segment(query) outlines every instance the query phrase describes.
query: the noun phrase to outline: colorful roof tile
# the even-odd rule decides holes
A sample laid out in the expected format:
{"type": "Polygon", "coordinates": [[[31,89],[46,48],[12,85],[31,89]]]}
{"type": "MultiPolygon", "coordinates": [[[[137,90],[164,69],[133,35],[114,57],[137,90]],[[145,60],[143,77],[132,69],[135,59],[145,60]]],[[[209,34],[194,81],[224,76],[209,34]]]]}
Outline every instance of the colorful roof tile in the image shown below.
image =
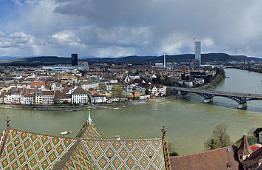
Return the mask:
{"type": "Polygon", "coordinates": [[[60,162],[55,165],[54,169],[57,170],[62,169],[66,170],[73,169],[79,169],[77,170],[86,169],[93,170],[93,168],[89,160],[88,155],[88,154],[84,148],[83,144],[82,144],[81,140],[78,140],[70,149],[66,155],[64,155],[60,162]]]}
{"type": "Polygon", "coordinates": [[[32,133],[13,129],[10,128],[9,124],[10,120],[8,118],[7,122],[7,126],[0,144],[0,169],[57,169],[55,170],[64,169],[165,169],[165,163],[163,149],[163,139],[133,140],[104,140],[101,134],[97,130],[91,119],[87,121],[77,136],[77,138],[65,138],[32,133]]]}
{"type": "Polygon", "coordinates": [[[89,139],[104,139],[104,138],[100,132],[98,131],[96,127],[92,121],[86,121],[84,125],[77,135],[76,137],[78,138],[89,139]]]}
{"type": "Polygon", "coordinates": [[[0,162],[0,169],[16,169],[20,168],[25,169],[50,169],[60,160],[62,156],[66,154],[71,147],[78,140],[71,138],[64,138],[52,136],[44,135],[37,134],[13,129],[10,129],[7,137],[1,157],[0,162]]]}
{"type": "Polygon", "coordinates": [[[87,152],[89,157],[89,159],[95,169],[165,169],[165,165],[164,158],[162,141],[161,139],[139,140],[87,140],[81,139],[87,152]]]}

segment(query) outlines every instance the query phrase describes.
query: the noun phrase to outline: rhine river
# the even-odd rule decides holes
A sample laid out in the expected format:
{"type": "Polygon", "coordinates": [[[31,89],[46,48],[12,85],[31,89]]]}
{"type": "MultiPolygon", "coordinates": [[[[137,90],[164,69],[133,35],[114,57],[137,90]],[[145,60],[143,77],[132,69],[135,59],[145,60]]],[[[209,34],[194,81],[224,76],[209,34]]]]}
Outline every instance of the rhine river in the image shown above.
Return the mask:
{"type": "MultiPolygon", "coordinates": [[[[175,99],[168,99],[151,101],[145,104],[141,104],[123,107],[117,110],[111,109],[100,109],[92,110],[92,117],[99,131],[107,138],[113,139],[116,135],[120,135],[122,139],[130,139],[142,137],[143,138],[160,138],[161,134],[160,130],[165,124],[167,131],[168,142],[172,143],[179,155],[189,154],[204,151],[204,141],[212,135],[212,131],[217,124],[224,123],[228,124],[228,132],[233,143],[243,135],[243,129],[249,130],[253,128],[262,126],[262,101],[248,101],[248,110],[242,110],[236,109],[237,103],[229,99],[215,96],[213,104],[205,104],[200,96],[192,96],[191,100],[175,99]]],[[[70,131],[74,132],[68,137],[74,137],[87,119],[88,115],[87,111],[65,112],[67,111],[38,111],[20,110],[0,109],[0,130],[3,131],[6,125],[6,115],[9,115],[11,122],[11,128],[52,135],[58,135],[63,131],[70,131]]],[[[262,74],[242,70],[230,69],[225,69],[227,78],[213,90],[236,92],[255,93],[262,94],[262,74]]]]}

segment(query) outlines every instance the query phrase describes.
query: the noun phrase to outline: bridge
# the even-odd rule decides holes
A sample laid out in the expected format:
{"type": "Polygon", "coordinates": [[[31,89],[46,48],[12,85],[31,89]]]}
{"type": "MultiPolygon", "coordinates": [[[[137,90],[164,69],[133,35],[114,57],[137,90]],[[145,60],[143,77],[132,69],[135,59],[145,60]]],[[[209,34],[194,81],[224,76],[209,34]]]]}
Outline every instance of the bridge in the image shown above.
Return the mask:
{"type": "Polygon", "coordinates": [[[206,103],[210,103],[213,102],[213,97],[217,96],[224,97],[231,99],[237,102],[238,104],[238,108],[241,109],[246,109],[247,107],[247,101],[256,100],[262,100],[262,94],[253,94],[241,93],[231,92],[215,91],[205,90],[203,89],[189,88],[171,87],[174,91],[178,95],[184,98],[188,98],[190,93],[191,95],[192,93],[197,94],[204,98],[204,102],[206,103]]]}

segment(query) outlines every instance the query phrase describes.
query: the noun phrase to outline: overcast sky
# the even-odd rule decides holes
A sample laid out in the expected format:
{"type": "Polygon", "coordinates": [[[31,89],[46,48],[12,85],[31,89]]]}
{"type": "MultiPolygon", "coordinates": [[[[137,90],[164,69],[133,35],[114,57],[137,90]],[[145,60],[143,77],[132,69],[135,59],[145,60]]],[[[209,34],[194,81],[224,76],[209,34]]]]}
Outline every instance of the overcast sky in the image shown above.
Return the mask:
{"type": "Polygon", "coordinates": [[[134,55],[153,55],[172,54],[193,53],[193,40],[195,36],[202,41],[202,52],[225,52],[231,54],[242,54],[250,56],[262,57],[262,0],[0,0],[0,56],[32,56],[47,55],[70,56],[71,53],[77,53],[82,56],[112,57],[134,55]]]}

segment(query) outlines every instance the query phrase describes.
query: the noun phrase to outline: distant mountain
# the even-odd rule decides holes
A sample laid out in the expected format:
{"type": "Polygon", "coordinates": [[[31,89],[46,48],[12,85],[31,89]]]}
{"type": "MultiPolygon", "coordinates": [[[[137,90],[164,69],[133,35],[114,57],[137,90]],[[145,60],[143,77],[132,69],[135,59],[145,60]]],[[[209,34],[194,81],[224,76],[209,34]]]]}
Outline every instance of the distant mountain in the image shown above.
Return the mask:
{"type": "MultiPolygon", "coordinates": [[[[44,65],[65,64],[71,64],[71,58],[64,57],[50,56],[38,56],[40,57],[36,57],[20,58],[14,59],[11,57],[2,57],[6,59],[8,59],[4,61],[0,61],[1,66],[2,65],[44,65]],[[13,60],[8,60],[9,58],[13,60]]],[[[163,56],[125,56],[127,57],[109,58],[98,58],[96,57],[80,59],[91,63],[98,63],[96,62],[105,63],[122,63],[143,64],[147,64],[159,62],[163,62],[163,56]]],[[[261,58],[249,57],[242,55],[231,55],[224,53],[210,53],[206,54],[202,54],[202,61],[205,62],[219,62],[240,61],[252,61],[250,60],[258,61],[262,61],[262,59],[261,58]]],[[[194,54],[182,54],[178,55],[166,55],[166,61],[169,62],[173,62],[190,61],[194,58],[194,54]]]]}
{"type": "MultiPolygon", "coordinates": [[[[89,58],[83,59],[91,63],[99,62],[110,63],[130,63],[139,64],[150,63],[163,62],[163,56],[126,56],[128,57],[112,58],[89,58]]],[[[202,54],[202,61],[205,62],[220,62],[239,61],[249,61],[253,60],[258,61],[262,61],[262,59],[259,58],[249,57],[242,55],[231,55],[224,53],[210,53],[206,54],[202,54]]],[[[166,55],[166,61],[169,62],[173,62],[190,61],[194,58],[194,54],[183,54],[179,55],[166,55]]]]}
{"type": "Polygon", "coordinates": [[[5,56],[1,56],[0,59],[0,61],[12,60],[20,58],[24,58],[22,57],[15,57],[5,56]]]}
{"type": "Polygon", "coordinates": [[[40,57],[35,57],[21,58],[10,60],[0,61],[0,64],[3,65],[46,65],[63,64],[71,64],[71,58],[62,57],[52,56],[38,56],[40,57]]]}

